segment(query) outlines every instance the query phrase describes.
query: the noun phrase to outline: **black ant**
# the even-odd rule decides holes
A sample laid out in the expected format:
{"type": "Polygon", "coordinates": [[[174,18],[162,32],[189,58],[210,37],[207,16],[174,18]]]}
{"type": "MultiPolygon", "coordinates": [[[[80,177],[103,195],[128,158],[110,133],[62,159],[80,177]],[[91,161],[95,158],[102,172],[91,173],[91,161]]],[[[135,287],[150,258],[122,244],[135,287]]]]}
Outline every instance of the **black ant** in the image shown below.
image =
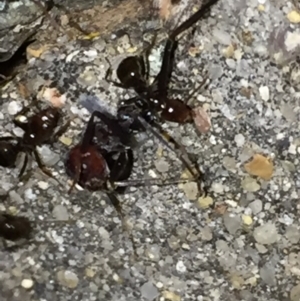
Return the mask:
{"type": "MultiPolygon", "coordinates": [[[[161,69],[151,86],[148,82],[149,74],[149,63],[144,61],[143,56],[131,56],[124,59],[119,65],[116,71],[120,83],[110,80],[111,69],[109,69],[106,75],[106,80],[118,86],[126,89],[133,88],[139,96],[126,100],[121,100],[118,106],[118,118],[120,123],[132,130],[137,131],[142,131],[146,129],[152,132],[156,137],[161,136],[153,128],[157,129],[165,139],[173,144],[176,150],[173,149],[181,159],[192,175],[200,180],[201,173],[199,169],[195,171],[193,161],[183,147],[161,128],[160,123],[164,121],[172,121],[180,124],[191,123],[196,117],[196,112],[187,104],[179,99],[169,98],[167,94],[173,68],[175,53],[178,43],[176,37],[194,25],[218,0],[212,0],[205,4],[187,20],[173,30],[166,42],[161,69]]],[[[146,52],[147,54],[152,47],[154,40],[146,52]]],[[[200,183],[198,183],[199,189],[201,190],[200,183]]]]}
{"type": "MultiPolygon", "coordinates": [[[[124,217],[120,203],[117,194],[122,193],[126,187],[131,186],[159,185],[161,186],[191,181],[191,179],[187,179],[171,181],[167,181],[155,179],[128,180],[132,171],[134,160],[132,148],[136,145],[136,141],[131,132],[120,124],[118,119],[107,112],[94,111],[91,116],[81,142],[70,149],[66,157],[65,164],[66,173],[73,181],[71,188],[70,186],[69,194],[77,183],[82,187],[90,191],[102,191],[106,193],[114,207],[120,216],[124,227],[124,217]],[[96,117],[100,121],[95,121],[96,117]]],[[[130,238],[135,250],[135,246],[131,233],[130,238]]]]}
{"type": "Polygon", "coordinates": [[[0,237],[4,238],[5,240],[14,241],[14,242],[18,240],[24,239],[29,240],[32,232],[32,226],[30,221],[26,217],[22,216],[16,216],[4,213],[0,213],[0,237]]]}
{"type": "Polygon", "coordinates": [[[24,108],[21,112],[16,115],[13,121],[14,124],[24,130],[23,138],[10,136],[0,137],[0,166],[12,168],[16,166],[17,157],[21,152],[25,153],[25,158],[19,176],[22,177],[26,169],[28,162],[28,156],[33,154],[40,169],[48,176],[54,178],[52,174],[44,165],[36,148],[36,147],[47,143],[51,144],[55,141],[57,137],[61,136],[66,130],[69,125],[70,120],[64,125],[60,127],[58,125],[62,116],[59,108],[52,107],[48,107],[39,111],[31,116],[27,117],[26,113],[30,110],[29,106],[24,108]],[[58,127],[59,129],[55,131],[58,127]]]}

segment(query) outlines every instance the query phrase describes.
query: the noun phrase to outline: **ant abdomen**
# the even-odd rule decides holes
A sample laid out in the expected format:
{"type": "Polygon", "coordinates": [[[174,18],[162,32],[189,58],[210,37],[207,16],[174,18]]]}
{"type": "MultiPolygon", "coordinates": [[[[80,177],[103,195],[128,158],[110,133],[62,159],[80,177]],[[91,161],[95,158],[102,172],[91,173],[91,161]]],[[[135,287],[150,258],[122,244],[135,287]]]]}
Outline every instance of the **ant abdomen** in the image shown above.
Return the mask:
{"type": "Polygon", "coordinates": [[[192,111],[191,107],[190,107],[180,100],[178,99],[167,99],[166,105],[164,109],[161,112],[161,118],[166,121],[175,122],[181,124],[183,124],[188,123],[193,121],[192,115],[192,111]]]}
{"type": "Polygon", "coordinates": [[[109,175],[109,169],[105,159],[99,151],[95,145],[89,145],[84,147],[83,149],[81,144],[78,144],[70,150],[65,161],[65,167],[67,175],[73,179],[77,183],[84,188],[93,191],[100,190],[106,182],[109,175]]]}

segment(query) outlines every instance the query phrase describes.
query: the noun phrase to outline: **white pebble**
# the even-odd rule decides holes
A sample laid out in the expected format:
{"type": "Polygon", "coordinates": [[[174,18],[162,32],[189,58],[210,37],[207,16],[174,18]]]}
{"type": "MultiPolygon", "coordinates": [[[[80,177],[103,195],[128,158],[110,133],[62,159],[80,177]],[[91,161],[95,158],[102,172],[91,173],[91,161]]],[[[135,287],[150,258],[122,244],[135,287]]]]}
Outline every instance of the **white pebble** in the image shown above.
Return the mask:
{"type": "Polygon", "coordinates": [[[11,101],[8,105],[7,109],[9,114],[11,115],[15,115],[19,112],[20,112],[22,107],[21,106],[18,102],[14,101],[11,101]]]}
{"type": "Polygon", "coordinates": [[[29,279],[23,279],[21,283],[21,286],[26,289],[28,289],[32,288],[33,284],[34,284],[33,280],[29,279]]]}
{"type": "Polygon", "coordinates": [[[49,184],[47,182],[43,181],[39,181],[38,184],[39,188],[43,190],[46,190],[49,186],[49,184]]]}
{"type": "Polygon", "coordinates": [[[216,144],[216,140],[215,136],[211,135],[209,139],[210,143],[214,145],[216,144]]]}
{"type": "Polygon", "coordinates": [[[270,96],[269,92],[269,88],[266,86],[261,86],[259,89],[260,97],[261,95],[262,100],[267,101],[269,100],[270,96]]]}
{"type": "Polygon", "coordinates": [[[289,153],[295,155],[296,155],[297,151],[296,149],[296,145],[292,144],[291,144],[288,150],[289,153]]]}
{"type": "Polygon", "coordinates": [[[87,56],[92,57],[96,57],[98,54],[97,50],[93,49],[89,49],[91,50],[84,51],[84,55],[87,56]]]}
{"type": "Polygon", "coordinates": [[[235,141],[238,147],[242,147],[244,145],[245,141],[245,137],[241,134],[237,134],[235,137],[235,141]]]}
{"type": "Polygon", "coordinates": [[[176,269],[177,271],[182,273],[186,272],[186,267],[183,262],[184,261],[178,261],[176,265],[176,269]]]}

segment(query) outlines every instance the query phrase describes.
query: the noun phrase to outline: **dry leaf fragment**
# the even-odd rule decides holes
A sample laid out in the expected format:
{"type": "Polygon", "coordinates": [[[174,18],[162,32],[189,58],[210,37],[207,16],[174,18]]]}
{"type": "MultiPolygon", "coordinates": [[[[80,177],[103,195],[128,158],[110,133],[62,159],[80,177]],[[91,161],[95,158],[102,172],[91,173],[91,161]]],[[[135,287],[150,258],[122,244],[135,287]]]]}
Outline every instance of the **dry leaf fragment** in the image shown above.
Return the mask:
{"type": "Polygon", "coordinates": [[[244,165],[246,171],[251,175],[257,176],[267,181],[270,180],[273,174],[274,167],[273,163],[270,159],[259,154],[255,154],[253,157],[252,161],[249,162],[244,165]]]}
{"type": "Polygon", "coordinates": [[[193,117],[196,128],[199,132],[203,134],[207,133],[210,129],[211,127],[211,123],[210,118],[208,114],[203,108],[199,106],[193,109],[192,112],[193,117]]]}
{"type": "Polygon", "coordinates": [[[41,92],[41,97],[45,99],[47,101],[51,103],[53,107],[55,107],[60,108],[64,106],[66,102],[66,95],[64,94],[60,94],[60,92],[55,88],[51,88],[45,87],[41,92]]]}
{"type": "Polygon", "coordinates": [[[23,97],[21,98],[27,99],[29,98],[31,94],[28,88],[24,83],[20,82],[18,84],[18,90],[20,94],[23,97]]]}

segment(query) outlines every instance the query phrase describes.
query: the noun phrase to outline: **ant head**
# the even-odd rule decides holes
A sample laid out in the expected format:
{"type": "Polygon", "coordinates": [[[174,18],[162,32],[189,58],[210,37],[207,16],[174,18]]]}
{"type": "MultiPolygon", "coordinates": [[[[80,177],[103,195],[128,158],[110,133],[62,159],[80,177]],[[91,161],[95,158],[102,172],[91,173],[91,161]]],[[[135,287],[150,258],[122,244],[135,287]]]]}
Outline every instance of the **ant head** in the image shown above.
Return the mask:
{"type": "Polygon", "coordinates": [[[79,144],[74,147],[68,152],[67,157],[65,161],[65,167],[67,175],[71,177],[74,182],[73,185],[77,183],[81,186],[89,190],[93,191],[101,189],[108,179],[109,175],[109,169],[106,161],[95,145],[81,146],[83,145],[79,144]]]}
{"type": "Polygon", "coordinates": [[[25,239],[29,239],[32,231],[32,226],[30,222],[26,217],[20,216],[15,216],[7,214],[0,214],[0,237],[2,237],[7,240],[14,241],[25,238],[25,239]]]}
{"type": "Polygon", "coordinates": [[[116,72],[118,78],[123,85],[127,88],[131,88],[140,89],[138,88],[143,87],[146,85],[145,80],[146,82],[145,76],[146,72],[145,71],[145,67],[143,61],[140,57],[136,56],[131,56],[126,58],[125,58],[119,65],[116,72]]]}
{"type": "Polygon", "coordinates": [[[0,165],[4,167],[14,167],[19,153],[21,151],[20,142],[18,138],[8,137],[2,137],[0,141],[0,165]]]}

